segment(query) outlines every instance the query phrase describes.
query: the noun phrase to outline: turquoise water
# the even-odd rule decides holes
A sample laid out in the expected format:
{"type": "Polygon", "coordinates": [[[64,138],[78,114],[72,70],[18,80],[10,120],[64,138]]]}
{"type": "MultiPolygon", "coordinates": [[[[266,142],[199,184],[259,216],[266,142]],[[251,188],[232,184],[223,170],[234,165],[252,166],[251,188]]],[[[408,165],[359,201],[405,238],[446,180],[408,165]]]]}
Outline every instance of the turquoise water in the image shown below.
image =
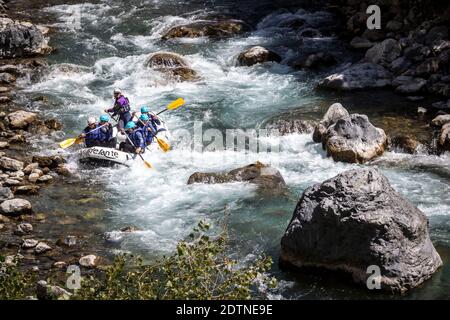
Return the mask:
{"type": "MultiPolygon", "coordinates": [[[[81,4],[55,5],[39,9],[36,14],[57,21],[51,27],[64,32],[53,34],[52,44],[59,49],[49,57],[50,71],[37,82],[30,84],[27,79],[22,79],[22,96],[28,98],[43,95],[50,97],[46,105],[35,103],[32,107],[47,115],[59,117],[65,125],[65,133],[70,135],[82,128],[88,115],[98,115],[111,104],[111,93],[114,87],[122,88],[135,107],[148,103],[156,112],[178,96],[187,100],[184,109],[166,113],[165,118],[173,134],[182,129],[192,133],[194,122],[201,121],[204,129],[256,128],[268,119],[288,110],[295,110],[309,118],[320,118],[328,105],[335,101],[343,101],[351,110],[367,113],[376,124],[382,124],[386,109],[395,115],[401,112],[405,119],[413,119],[415,105],[382,92],[344,97],[317,93],[313,84],[325,74],[299,71],[282,64],[267,64],[250,67],[236,67],[236,56],[248,46],[259,45],[275,47],[287,62],[299,49],[307,51],[326,50],[336,55],[341,63],[347,63],[352,56],[341,42],[331,35],[316,39],[302,39],[295,30],[279,26],[280,22],[290,18],[302,18],[321,27],[335,24],[333,17],[325,12],[309,12],[278,2],[248,1],[245,5],[237,1],[132,1],[120,1],[94,1],[81,4]],[[160,40],[161,34],[171,26],[199,19],[203,16],[217,13],[234,15],[250,23],[252,30],[244,35],[222,40],[192,39],[164,42],[160,40]],[[157,73],[142,67],[149,54],[160,50],[173,51],[183,55],[201,77],[201,81],[193,83],[165,83],[157,73]],[[71,23],[74,14],[81,17],[80,25],[71,23]]],[[[156,170],[149,171],[142,166],[90,170],[78,169],[82,178],[99,180],[105,188],[102,192],[106,206],[105,231],[113,232],[125,225],[136,225],[144,231],[125,236],[117,251],[138,252],[150,258],[172,251],[177,242],[188,234],[200,219],[205,219],[215,227],[226,215],[230,230],[233,255],[247,262],[261,252],[269,253],[275,262],[272,272],[280,281],[279,288],[269,294],[270,298],[332,299],[337,298],[379,298],[384,296],[368,293],[331,276],[298,275],[279,271],[277,265],[279,243],[301,193],[308,187],[356,166],[334,162],[325,156],[319,145],[313,144],[309,135],[289,135],[277,140],[273,137],[265,139],[280,146],[280,153],[263,154],[228,151],[198,152],[175,135],[174,150],[168,153],[146,155],[156,170]],[[215,185],[186,185],[187,179],[193,172],[230,170],[258,160],[270,164],[279,169],[288,185],[287,195],[273,197],[258,193],[254,186],[242,183],[215,185]]],[[[450,243],[450,197],[448,180],[449,156],[406,155],[399,153],[386,153],[377,163],[397,190],[417,205],[429,217],[432,237],[445,263],[450,243]]],[[[409,294],[405,298],[448,298],[449,271],[446,266],[431,281],[409,294]]],[[[38,141],[49,152],[57,152],[54,142],[62,137],[38,141]]],[[[76,159],[72,159],[71,166],[77,167],[76,159]]]]}

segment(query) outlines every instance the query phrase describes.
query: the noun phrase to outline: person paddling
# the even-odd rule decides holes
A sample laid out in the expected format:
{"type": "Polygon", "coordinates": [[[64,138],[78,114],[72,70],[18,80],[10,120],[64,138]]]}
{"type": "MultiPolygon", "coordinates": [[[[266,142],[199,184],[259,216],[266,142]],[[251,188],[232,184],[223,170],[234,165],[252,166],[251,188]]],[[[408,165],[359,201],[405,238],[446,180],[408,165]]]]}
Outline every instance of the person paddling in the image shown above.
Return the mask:
{"type": "Polygon", "coordinates": [[[119,148],[122,151],[133,153],[140,154],[145,152],[145,140],[144,135],[141,128],[137,128],[135,123],[133,121],[129,121],[125,127],[125,135],[127,136],[127,140],[125,142],[121,142],[119,148]]]}
{"type": "Polygon", "coordinates": [[[120,89],[116,88],[114,91],[114,97],[115,101],[113,107],[109,109],[105,109],[105,112],[110,113],[112,113],[112,117],[119,116],[118,124],[118,128],[122,133],[125,125],[132,119],[132,115],[130,111],[130,106],[128,98],[123,95],[120,89]]]}
{"type": "Polygon", "coordinates": [[[146,146],[148,146],[153,142],[153,138],[155,135],[157,130],[152,124],[152,123],[149,118],[146,114],[142,114],[139,118],[137,125],[140,129],[141,127],[144,137],[146,146]]]}
{"type": "Polygon", "coordinates": [[[114,138],[113,137],[113,127],[111,123],[109,123],[109,116],[107,115],[102,115],[100,118],[100,124],[99,122],[100,130],[99,128],[100,136],[100,141],[102,146],[107,147],[114,147],[116,146],[116,142],[114,138]]]}
{"type": "Polygon", "coordinates": [[[99,126],[96,121],[96,117],[89,117],[87,121],[88,124],[83,131],[79,136],[79,138],[84,138],[86,147],[90,147],[97,146],[101,145],[101,135],[99,126]]]}

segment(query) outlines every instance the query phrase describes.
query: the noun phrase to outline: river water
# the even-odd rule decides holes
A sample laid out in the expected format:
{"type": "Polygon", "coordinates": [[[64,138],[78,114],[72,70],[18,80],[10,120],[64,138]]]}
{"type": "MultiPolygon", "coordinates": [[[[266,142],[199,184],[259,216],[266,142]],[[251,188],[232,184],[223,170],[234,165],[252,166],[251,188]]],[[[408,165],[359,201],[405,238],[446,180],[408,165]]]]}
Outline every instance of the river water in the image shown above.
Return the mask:
{"type": "MultiPolygon", "coordinates": [[[[194,122],[202,121],[203,129],[214,128],[218,130],[259,127],[272,117],[291,111],[306,119],[319,119],[331,103],[339,101],[351,111],[364,112],[377,125],[392,133],[416,130],[423,139],[430,139],[425,123],[415,119],[416,104],[382,91],[344,95],[319,93],[314,90],[315,83],[325,73],[297,71],[283,64],[267,64],[250,67],[236,67],[236,56],[251,45],[262,45],[276,48],[286,62],[299,51],[330,51],[342,64],[356,58],[329,31],[337,22],[329,12],[306,11],[287,2],[257,1],[232,1],[116,0],[84,2],[55,0],[46,5],[37,5],[22,14],[47,19],[56,31],[52,36],[52,44],[58,50],[49,57],[50,71],[33,84],[27,79],[20,79],[23,89],[16,99],[29,100],[41,96],[49,97],[47,104],[33,103],[30,107],[46,115],[58,117],[65,125],[65,133],[70,136],[83,128],[88,115],[98,115],[111,104],[111,94],[114,87],[122,88],[135,108],[145,104],[157,112],[166,104],[179,97],[186,99],[186,106],[164,115],[172,132],[183,129],[193,132],[194,122]],[[253,30],[238,37],[220,40],[188,39],[164,42],[159,38],[171,26],[197,20],[212,14],[230,15],[246,20],[253,30]],[[148,54],[160,50],[172,51],[184,55],[193,68],[199,72],[202,80],[192,83],[169,83],[161,81],[161,76],[143,66],[148,54]],[[324,37],[312,39],[301,38],[295,30],[282,26],[283,20],[301,18],[324,31],[324,37]]],[[[326,157],[319,144],[313,144],[309,135],[289,135],[279,139],[280,152],[263,154],[240,151],[198,151],[176,139],[172,143],[175,149],[168,153],[146,154],[155,169],[150,171],[144,167],[88,169],[79,167],[72,157],[70,165],[77,170],[81,179],[92,182],[93,192],[102,196],[105,213],[100,222],[104,231],[113,233],[125,225],[137,225],[142,231],[125,236],[112,248],[113,252],[138,252],[149,259],[172,252],[177,242],[188,234],[199,220],[205,220],[216,226],[226,217],[230,232],[233,257],[249,262],[259,253],[266,252],[274,258],[273,274],[279,279],[279,287],[268,294],[268,298],[291,299],[383,298],[387,296],[356,288],[345,281],[326,275],[300,275],[279,270],[277,264],[280,240],[301,194],[308,186],[320,182],[356,165],[337,163],[326,157]],[[257,161],[271,164],[279,169],[289,187],[286,195],[274,196],[258,193],[254,186],[243,183],[208,185],[186,185],[187,179],[193,172],[230,170],[257,161]]],[[[398,152],[389,152],[370,165],[378,165],[396,189],[420,208],[429,218],[432,239],[444,261],[444,266],[430,281],[402,298],[449,298],[450,270],[447,265],[450,242],[450,165],[449,156],[409,155],[398,152]]],[[[54,146],[62,136],[34,142],[50,153],[62,152],[54,146]]],[[[277,138],[269,137],[266,141],[277,144],[277,138]]]]}

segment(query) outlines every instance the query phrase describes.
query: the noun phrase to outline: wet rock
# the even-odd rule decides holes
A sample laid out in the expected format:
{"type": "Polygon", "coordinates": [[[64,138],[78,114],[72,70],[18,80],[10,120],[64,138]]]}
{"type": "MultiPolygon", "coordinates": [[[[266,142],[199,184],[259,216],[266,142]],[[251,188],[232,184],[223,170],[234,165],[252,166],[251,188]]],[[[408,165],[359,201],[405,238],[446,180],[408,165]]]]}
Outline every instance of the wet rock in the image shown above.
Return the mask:
{"type": "Polygon", "coordinates": [[[320,52],[318,53],[310,54],[304,59],[298,60],[300,61],[296,61],[291,65],[295,68],[304,69],[318,69],[331,66],[335,64],[337,62],[335,58],[330,54],[324,52],[320,52]]]}
{"type": "Polygon", "coordinates": [[[9,255],[5,257],[4,263],[8,266],[16,266],[19,261],[24,258],[23,255],[19,254],[15,254],[17,255],[9,255]]]}
{"type": "Polygon", "coordinates": [[[42,280],[38,282],[37,281],[36,290],[36,294],[38,299],[41,300],[69,300],[72,295],[71,293],[60,287],[47,284],[47,282],[43,280],[42,280]]]}
{"type": "Polygon", "coordinates": [[[273,130],[274,129],[278,130],[280,135],[284,135],[296,133],[312,133],[316,125],[316,121],[309,120],[291,119],[293,120],[278,119],[267,124],[265,128],[269,130],[273,130]]]}
{"type": "Polygon", "coordinates": [[[5,224],[10,222],[10,219],[9,218],[5,216],[0,214],[0,223],[5,223],[5,224]]]}
{"type": "Polygon", "coordinates": [[[313,135],[313,141],[317,143],[322,142],[323,135],[329,127],[333,124],[338,120],[349,115],[348,111],[339,103],[333,103],[329,108],[317,126],[315,127],[313,135]]]}
{"type": "Polygon", "coordinates": [[[166,40],[176,38],[196,38],[201,37],[218,38],[222,38],[231,36],[239,34],[243,32],[247,29],[245,25],[242,21],[238,20],[228,19],[229,20],[202,21],[198,21],[183,25],[173,27],[166,33],[162,37],[163,40],[166,40]]]}
{"type": "Polygon", "coordinates": [[[0,73],[0,83],[3,84],[14,84],[16,81],[16,77],[8,73],[2,72],[4,73],[0,73]]]}
{"type": "Polygon", "coordinates": [[[84,256],[79,259],[79,264],[84,267],[89,268],[93,268],[97,267],[99,260],[100,259],[96,256],[92,254],[90,255],[84,256]]]}
{"type": "Polygon", "coordinates": [[[24,135],[20,134],[17,134],[13,136],[9,139],[9,143],[12,144],[19,144],[27,142],[26,141],[26,137],[25,139],[24,135]]]}
{"type": "Polygon", "coordinates": [[[441,127],[446,123],[450,122],[450,114],[443,114],[445,115],[440,115],[436,117],[431,121],[432,125],[439,127],[441,127]]]}
{"type": "Polygon", "coordinates": [[[449,34],[447,26],[436,26],[429,30],[429,31],[426,36],[425,42],[427,45],[431,45],[435,43],[436,41],[441,40],[448,39],[449,34]]]}
{"type": "Polygon", "coordinates": [[[401,74],[409,69],[412,65],[412,64],[410,61],[403,57],[400,57],[391,62],[390,69],[394,74],[401,74]]]}
{"type": "Polygon", "coordinates": [[[65,176],[67,177],[72,175],[72,173],[69,168],[65,165],[64,164],[60,164],[55,170],[59,175],[65,176]]]}
{"type": "Polygon", "coordinates": [[[40,120],[36,120],[28,126],[27,131],[35,135],[47,135],[51,133],[51,130],[46,126],[44,121],[40,120]]]}
{"type": "Polygon", "coordinates": [[[443,125],[439,134],[439,137],[438,144],[441,149],[448,151],[450,151],[450,123],[448,122],[443,125]]]}
{"type": "Polygon", "coordinates": [[[276,53],[270,50],[260,46],[257,46],[250,48],[239,54],[238,59],[239,64],[243,66],[251,66],[260,63],[269,62],[273,61],[274,62],[281,62],[282,58],[276,53]]]}
{"type": "Polygon", "coordinates": [[[0,149],[4,149],[9,147],[9,143],[4,141],[0,141],[0,149]]]}
{"type": "Polygon", "coordinates": [[[24,163],[21,161],[6,157],[1,157],[0,160],[0,168],[3,169],[7,170],[14,171],[22,170],[24,166],[24,163]]]}
{"type": "Polygon", "coordinates": [[[280,262],[285,265],[292,265],[298,267],[315,267],[342,271],[350,273],[355,281],[365,284],[367,279],[372,274],[367,272],[367,268],[373,264],[381,269],[381,288],[393,292],[402,292],[416,287],[431,277],[442,264],[441,260],[429,238],[427,218],[422,212],[393,189],[386,178],[376,169],[370,168],[347,171],[333,178],[306,189],[297,205],[290,223],[281,241],[281,251],[280,262]]]}
{"type": "Polygon", "coordinates": [[[400,45],[397,40],[391,39],[387,39],[375,45],[366,52],[365,58],[368,62],[376,64],[389,64],[400,56],[402,50],[400,45]]]}
{"type": "Polygon", "coordinates": [[[33,239],[25,239],[22,244],[22,248],[25,249],[31,249],[36,247],[38,243],[38,241],[33,239]]]}
{"type": "Polygon", "coordinates": [[[15,198],[15,199],[6,200],[0,204],[0,210],[2,214],[12,216],[17,216],[21,214],[28,213],[30,213],[32,209],[31,203],[28,201],[24,199],[15,198]]]}
{"type": "Polygon", "coordinates": [[[60,156],[33,156],[32,161],[34,163],[38,163],[41,168],[45,168],[46,167],[50,169],[54,169],[58,167],[58,165],[59,165],[65,162],[65,160],[60,156]]]}
{"type": "Polygon", "coordinates": [[[8,117],[10,126],[14,129],[25,129],[26,127],[37,119],[37,115],[38,114],[21,110],[20,110],[9,114],[8,117]]]}
{"type": "Polygon", "coordinates": [[[29,223],[20,223],[17,227],[17,229],[13,232],[18,235],[23,235],[28,234],[32,232],[33,232],[33,226],[29,223]]]}
{"type": "Polygon", "coordinates": [[[40,177],[41,176],[37,173],[31,173],[28,177],[28,181],[32,183],[36,183],[37,181],[40,177]]]}
{"type": "Polygon", "coordinates": [[[348,91],[364,89],[379,88],[385,87],[391,85],[391,73],[380,65],[369,63],[358,63],[339,73],[332,74],[318,83],[319,88],[348,91]]]}
{"type": "Polygon", "coordinates": [[[26,166],[23,170],[24,173],[28,175],[33,171],[33,170],[38,169],[39,165],[39,163],[35,162],[33,163],[32,163],[26,166]]]}
{"type": "Polygon", "coordinates": [[[201,183],[215,184],[216,183],[241,182],[244,181],[255,184],[261,189],[278,192],[286,186],[285,182],[279,171],[272,167],[256,161],[256,163],[240,168],[231,171],[227,173],[205,173],[197,172],[191,175],[188,180],[188,184],[201,183]]]}
{"type": "Polygon", "coordinates": [[[10,179],[6,179],[4,183],[7,186],[17,186],[21,184],[22,183],[18,180],[9,178],[10,179]]]}
{"type": "Polygon", "coordinates": [[[0,187],[0,202],[14,198],[14,196],[10,188],[6,187],[0,187]]]}
{"type": "Polygon", "coordinates": [[[62,123],[58,121],[55,119],[47,119],[49,120],[45,120],[44,122],[48,129],[56,131],[58,131],[62,129],[62,123]]]}
{"type": "MultiPolygon", "coordinates": [[[[6,96],[0,96],[0,104],[6,104],[12,101],[10,97],[6,96]]],[[[3,128],[2,130],[4,130],[3,128]]]]}
{"type": "Polygon", "coordinates": [[[392,146],[396,149],[399,149],[407,153],[412,154],[416,153],[420,145],[420,142],[415,139],[414,137],[407,135],[405,136],[397,136],[393,138],[392,138],[391,142],[392,146]]]}
{"type": "Polygon", "coordinates": [[[51,250],[53,249],[50,246],[43,242],[39,242],[36,246],[34,250],[35,253],[37,254],[41,254],[51,250]]]}
{"type": "Polygon", "coordinates": [[[200,79],[196,71],[190,68],[189,64],[187,62],[182,56],[175,53],[169,52],[157,52],[150,55],[150,56],[145,64],[148,67],[152,69],[167,75],[170,77],[180,81],[194,81],[200,79]]]}
{"type": "Polygon", "coordinates": [[[63,269],[67,267],[67,263],[63,261],[58,261],[54,263],[53,266],[55,268],[59,269],[63,269]]]}
{"type": "Polygon", "coordinates": [[[69,235],[69,236],[64,237],[57,240],[56,244],[59,246],[68,247],[72,247],[76,245],[77,243],[77,238],[78,237],[69,235]]]}
{"type": "Polygon", "coordinates": [[[418,107],[417,114],[418,112],[419,116],[422,116],[426,114],[427,113],[427,109],[422,107],[418,107]]]}
{"type": "Polygon", "coordinates": [[[419,78],[415,78],[407,76],[402,76],[395,78],[392,83],[395,87],[397,83],[399,84],[396,88],[395,90],[397,93],[406,94],[415,94],[422,91],[422,89],[424,89],[427,82],[425,79],[419,78]],[[397,81],[398,78],[402,78],[401,82],[399,83],[397,81]]]}
{"type": "Polygon", "coordinates": [[[37,179],[37,182],[42,183],[49,183],[53,181],[53,177],[50,175],[44,175],[37,179]]]}
{"type": "Polygon", "coordinates": [[[405,49],[404,54],[405,57],[409,60],[415,62],[420,62],[424,60],[431,52],[431,50],[426,46],[416,43],[413,44],[413,45],[405,49]]]}
{"type": "Polygon", "coordinates": [[[122,228],[121,227],[120,231],[125,233],[129,233],[134,232],[141,231],[141,229],[135,226],[127,226],[122,228]]]}
{"type": "Polygon", "coordinates": [[[359,37],[354,37],[350,43],[350,46],[356,49],[367,49],[371,48],[374,44],[374,43],[365,38],[359,37]]]}
{"type": "Polygon", "coordinates": [[[40,187],[35,185],[22,185],[24,186],[19,186],[15,188],[14,189],[14,194],[19,195],[33,195],[38,194],[40,187]]]}
{"type": "Polygon", "coordinates": [[[387,146],[387,137],[383,129],[373,126],[366,115],[353,114],[348,117],[341,118],[328,128],[323,137],[322,141],[329,155],[336,161],[340,161],[354,163],[363,163],[372,159],[382,154],[387,146]]]}
{"type": "Polygon", "coordinates": [[[27,22],[21,22],[6,18],[0,18],[0,57],[5,58],[14,58],[25,57],[50,53],[51,49],[48,45],[48,41],[44,36],[37,26],[27,22]]]}

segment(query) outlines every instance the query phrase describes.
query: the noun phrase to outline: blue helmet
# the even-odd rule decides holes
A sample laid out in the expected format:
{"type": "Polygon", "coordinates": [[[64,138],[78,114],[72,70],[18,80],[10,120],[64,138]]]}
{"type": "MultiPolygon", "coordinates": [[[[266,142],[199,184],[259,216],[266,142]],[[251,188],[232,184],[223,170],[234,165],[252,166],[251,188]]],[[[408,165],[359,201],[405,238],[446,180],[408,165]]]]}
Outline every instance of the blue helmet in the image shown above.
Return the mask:
{"type": "Polygon", "coordinates": [[[141,113],[148,113],[150,111],[148,107],[147,106],[143,106],[142,108],[141,106],[141,113]]]}
{"type": "Polygon", "coordinates": [[[143,114],[140,116],[140,120],[145,121],[149,121],[149,118],[147,114],[143,114]]]}
{"type": "Polygon", "coordinates": [[[103,115],[101,116],[100,117],[100,122],[108,122],[109,120],[109,116],[107,115],[103,115]]]}
{"type": "Polygon", "coordinates": [[[126,124],[125,129],[133,129],[136,125],[133,121],[130,121],[126,124]]]}

